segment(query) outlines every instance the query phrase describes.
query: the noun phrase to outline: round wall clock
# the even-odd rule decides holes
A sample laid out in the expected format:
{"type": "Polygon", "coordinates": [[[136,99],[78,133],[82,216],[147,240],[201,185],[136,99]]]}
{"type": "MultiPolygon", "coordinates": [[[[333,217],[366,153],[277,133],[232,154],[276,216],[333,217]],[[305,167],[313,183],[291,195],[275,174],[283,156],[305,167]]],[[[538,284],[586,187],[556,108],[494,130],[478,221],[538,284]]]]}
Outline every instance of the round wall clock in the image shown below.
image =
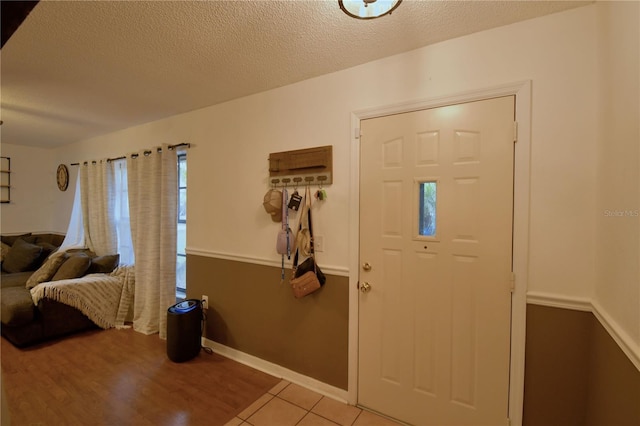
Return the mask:
{"type": "Polygon", "coordinates": [[[66,191],[67,187],[68,187],[69,175],[67,166],[63,164],[60,164],[57,169],[56,180],[57,178],[57,183],[59,190],[64,191],[66,191]]]}

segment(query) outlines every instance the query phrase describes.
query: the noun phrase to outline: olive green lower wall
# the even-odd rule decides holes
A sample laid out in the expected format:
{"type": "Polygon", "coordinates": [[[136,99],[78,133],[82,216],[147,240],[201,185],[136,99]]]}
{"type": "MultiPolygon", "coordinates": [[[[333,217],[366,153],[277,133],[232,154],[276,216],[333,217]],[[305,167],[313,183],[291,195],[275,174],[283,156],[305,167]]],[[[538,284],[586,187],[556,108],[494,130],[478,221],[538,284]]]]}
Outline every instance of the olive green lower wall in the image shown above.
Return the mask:
{"type": "Polygon", "coordinates": [[[527,321],[524,406],[523,425],[528,426],[579,425],[594,426],[598,425],[621,426],[640,425],[640,373],[592,313],[530,304],[527,308],[527,321]]]}
{"type": "Polygon", "coordinates": [[[348,277],[328,275],[326,283],[318,292],[301,299],[294,299],[288,283],[289,269],[285,283],[281,283],[281,269],[275,267],[194,255],[187,255],[187,297],[199,299],[203,294],[209,297],[209,307],[205,331],[205,337],[216,342],[273,363],[341,389],[347,390],[348,378],[348,277]]]}
{"type": "Polygon", "coordinates": [[[640,371],[636,369],[627,357],[596,318],[592,316],[591,325],[590,363],[587,402],[587,411],[586,426],[611,425],[640,425],[640,371]]]}
{"type": "MultiPolygon", "coordinates": [[[[317,293],[299,300],[294,298],[287,282],[280,284],[280,268],[195,255],[187,255],[188,298],[199,298],[205,294],[209,296],[209,307],[205,335],[208,339],[347,391],[348,377],[348,277],[327,275],[327,284],[317,293]]],[[[523,424],[527,426],[576,425],[640,425],[640,373],[592,313],[530,304],[527,308],[527,322],[523,424]]]]}

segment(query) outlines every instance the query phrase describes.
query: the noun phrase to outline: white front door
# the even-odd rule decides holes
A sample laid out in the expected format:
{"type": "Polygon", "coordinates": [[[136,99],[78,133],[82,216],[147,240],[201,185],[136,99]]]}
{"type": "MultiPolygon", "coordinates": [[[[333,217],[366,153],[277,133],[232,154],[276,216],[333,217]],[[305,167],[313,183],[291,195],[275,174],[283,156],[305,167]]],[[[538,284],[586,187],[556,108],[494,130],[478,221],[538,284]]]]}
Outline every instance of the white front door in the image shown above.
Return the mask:
{"type": "Polygon", "coordinates": [[[504,97],[370,119],[361,121],[360,231],[359,320],[358,401],[360,405],[414,425],[507,425],[509,385],[511,284],[512,258],[514,96],[504,97]]]}

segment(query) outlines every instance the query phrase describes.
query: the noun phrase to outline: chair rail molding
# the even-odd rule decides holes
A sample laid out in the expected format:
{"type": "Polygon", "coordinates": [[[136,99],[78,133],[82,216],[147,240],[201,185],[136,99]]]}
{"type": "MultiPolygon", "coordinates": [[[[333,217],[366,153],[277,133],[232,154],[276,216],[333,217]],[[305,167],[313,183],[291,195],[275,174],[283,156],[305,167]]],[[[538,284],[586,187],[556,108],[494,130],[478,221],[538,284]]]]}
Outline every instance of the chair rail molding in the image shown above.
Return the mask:
{"type": "MultiPolygon", "coordinates": [[[[187,255],[191,255],[214,258],[219,259],[249,263],[280,268],[282,267],[281,259],[277,260],[270,258],[257,257],[225,252],[216,251],[191,247],[187,247],[185,251],[187,255]]],[[[330,275],[347,277],[349,276],[349,272],[348,268],[328,265],[318,263],[324,273],[330,275]]]]}

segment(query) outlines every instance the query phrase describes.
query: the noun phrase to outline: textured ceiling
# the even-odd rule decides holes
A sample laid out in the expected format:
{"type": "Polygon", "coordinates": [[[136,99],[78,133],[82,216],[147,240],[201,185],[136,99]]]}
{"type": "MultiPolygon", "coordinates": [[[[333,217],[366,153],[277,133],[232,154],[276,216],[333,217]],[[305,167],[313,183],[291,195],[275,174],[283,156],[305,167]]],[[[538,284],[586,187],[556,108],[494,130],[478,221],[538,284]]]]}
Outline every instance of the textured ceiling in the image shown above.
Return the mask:
{"type": "Polygon", "coordinates": [[[337,0],[251,1],[44,1],[39,3],[1,50],[1,136],[4,143],[46,147],[54,147],[289,84],[459,36],[583,5],[588,2],[517,1],[503,2],[473,1],[431,1],[405,0],[393,14],[376,20],[365,21],[349,18],[339,9],[337,0]]]}

